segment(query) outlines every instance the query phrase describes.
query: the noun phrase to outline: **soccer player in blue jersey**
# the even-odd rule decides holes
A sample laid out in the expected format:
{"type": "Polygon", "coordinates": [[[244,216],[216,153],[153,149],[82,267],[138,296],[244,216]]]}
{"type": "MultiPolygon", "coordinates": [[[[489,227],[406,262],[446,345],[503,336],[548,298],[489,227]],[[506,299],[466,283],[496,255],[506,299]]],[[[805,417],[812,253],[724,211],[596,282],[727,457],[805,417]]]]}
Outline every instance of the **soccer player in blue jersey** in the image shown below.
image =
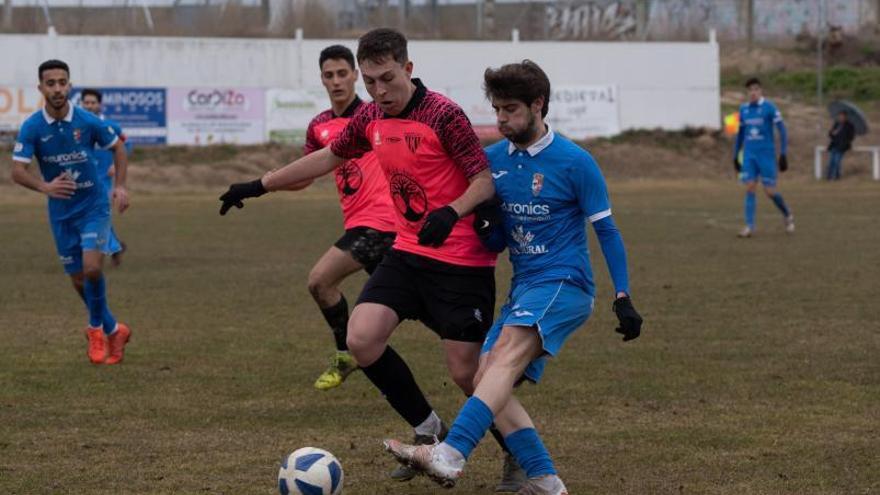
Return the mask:
{"type": "Polygon", "coordinates": [[[642,320],[630,301],[626,256],[622,238],[613,220],[604,178],[591,155],[570,141],[554,133],[544,122],[549,108],[550,83],[545,73],[529,60],[486,71],[484,89],[497,115],[498,129],[507,139],[487,148],[500,209],[496,216],[480,214],[473,225],[487,245],[497,250],[507,247],[514,272],[509,297],[484,342],[474,395],[466,401],[444,442],[433,445],[407,445],[395,440],[387,440],[384,447],[402,463],[425,474],[445,487],[453,486],[461,474],[466,461],[493,421],[505,437],[504,441],[529,478],[517,494],[560,495],[568,493],[525,408],[513,395],[515,385],[523,380],[538,383],[543,373],[547,358],[557,355],[567,338],[586,321],[593,309],[595,291],[586,238],[586,222],[593,224],[617,293],[613,305],[621,326],[617,330],[626,342],[639,337],[642,320]]]}
{"type": "MultiPolygon", "coordinates": [[[[82,90],[80,99],[82,107],[100,118],[104,123],[112,128],[121,141],[125,143],[126,137],[118,123],[105,117],[102,111],[102,93],[96,89],[87,88],[82,90]]],[[[112,195],[113,183],[113,178],[115,174],[114,163],[114,151],[105,150],[96,144],[94,155],[97,161],[98,173],[107,193],[112,195]]],[[[118,238],[114,228],[111,223],[110,235],[104,253],[110,255],[113,266],[120,266],[122,257],[127,248],[126,244],[118,238]]]]}
{"type": "Polygon", "coordinates": [[[112,199],[121,214],[130,206],[126,186],[127,161],[123,145],[113,128],[85,110],[71,105],[68,99],[70,88],[69,67],[60,60],[48,60],[38,68],[39,88],[46,102],[44,108],[30,116],[22,125],[14,147],[12,177],[16,183],[48,196],[49,219],[57,250],[65,271],[72,279],[74,287],[86,303],[89,319],[86,335],[88,340],[88,358],[95,364],[115,364],[121,362],[130,331],[126,325],[117,321],[109,309],[102,270],[104,251],[110,230],[110,197],[99,176],[94,155],[95,146],[113,150],[116,170],[112,199]],[[27,168],[34,157],[39,162],[41,177],[33,176],[27,168]]]}
{"type": "Polygon", "coordinates": [[[745,206],[745,225],[738,236],[744,238],[752,237],[755,228],[756,192],[759,177],[767,195],[781,212],[784,218],[784,226],[787,233],[793,233],[795,228],[794,217],[777,188],[777,168],[784,173],[788,167],[786,155],[787,149],[787,132],[780,112],[774,105],[763,97],[761,82],[756,78],[751,78],[746,83],[750,102],[741,105],[739,112],[740,127],[735,144],[733,161],[736,171],[740,173],[741,181],[746,185],[745,206]],[[775,125],[780,139],[780,153],[777,160],[773,129],[775,125]],[[743,158],[741,164],[738,157],[743,148],[743,158]]]}

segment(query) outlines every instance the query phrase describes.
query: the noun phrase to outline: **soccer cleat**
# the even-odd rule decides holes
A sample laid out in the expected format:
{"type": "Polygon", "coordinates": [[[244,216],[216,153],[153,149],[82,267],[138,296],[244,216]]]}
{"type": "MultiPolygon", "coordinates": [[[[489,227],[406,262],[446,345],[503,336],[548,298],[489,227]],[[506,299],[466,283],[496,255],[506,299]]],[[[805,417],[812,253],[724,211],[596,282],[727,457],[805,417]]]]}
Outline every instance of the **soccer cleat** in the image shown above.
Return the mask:
{"type": "Polygon", "coordinates": [[[88,341],[88,347],[87,354],[90,361],[94,364],[100,364],[104,363],[107,357],[107,340],[102,329],[98,328],[87,328],[86,333],[86,337],[88,341]]]}
{"type": "Polygon", "coordinates": [[[515,493],[523,487],[527,479],[524,469],[519,465],[514,456],[510,454],[506,454],[504,460],[502,475],[501,479],[495,489],[495,492],[504,493],[515,493]]]}
{"type": "Polygon", "coordinates": [[[123,360],[124,348],[130,338],[131,332],[127,325],[120,322],[117,325],[117,330],[108,337],[109,347],[109,354],[104,364],[110,365],[117,364],[123,360]]]}
{"type": "Polygon", "coordinates": [[[785,231],[790,234],[794,233],[795,230],[794,217],[792,214],[790,214],[784,218],[784,221],[785,231]]]}
{"type": "MultiPolygon", "coordinates": [[[[445,424],[441,423],[441,430],[439,435],[415,435],[413,441],[413,445],[432,445],[445,440],[448,433],[448,429],[445,424]]],[[[390,473],[391,480],[403,482],[409,481],[415,477],[418,473],[413,469],[407,465],[401,464],[390,473]]]]}
{"type": "Polygon", "coordinates": [[[738,233],[738,237],[743,238],[748,238],[752,237],[753,231],[752,227],[746,226],[738,233]]]}
{"type": "Polygon", "coordinates": [[[330,367],[323,373],[319,376],[314,385],[317,390],[328,390],[340,386],[345,380],[347,376],[358,369],[358,365],[354,359],[348,352],[342,351],[337,351],[331,359],[330,367]]]}
{"type": "Polygon", "coordinates": [[[565,486],[557,475],[544,475],[533,478],[529,478],[517,493],[517,495],[569,495],[565,486]]]}
{"type": "Polygon", "coordinates": [[[393,455],[400,463],[409,467],[418,473],[426,475],[433,481],[445,488],[453,488],[462,472],[460,467],[451,465],[434,452],[438,442],[431,445],[414,445],[404,444],[397,440],[390,439],[384,441],[384,449],[393,455]]]}

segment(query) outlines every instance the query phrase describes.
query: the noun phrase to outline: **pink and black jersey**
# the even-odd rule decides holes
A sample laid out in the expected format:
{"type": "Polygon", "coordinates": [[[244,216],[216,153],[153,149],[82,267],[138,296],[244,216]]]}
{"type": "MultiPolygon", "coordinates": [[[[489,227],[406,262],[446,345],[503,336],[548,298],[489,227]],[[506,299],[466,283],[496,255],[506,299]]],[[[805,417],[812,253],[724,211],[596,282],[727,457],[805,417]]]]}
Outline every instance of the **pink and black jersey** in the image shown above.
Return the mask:
{"type": "MultiPolygon", "coordinates": [[[[366,227],[385,232],[392,232],[396,231],[394,208],[389,192],[387,179],[378,164],[375,153],[369,152],[357,158],[347,160],[336,169],[335,177],[346,230],[356,227],[366,227]]],[[[357,110],[363,103],[357,96],[341,116],[336,116],[330,108],[313,118],[308,127],[304,149],[304,154],[308,154],[327,146],[341,133],[357,110]]]]}
{"type": "Polygon", "coordinates": [[[471,214],[458,222],[443,245],[438,248],[419,245],[417,235],[428,212],[447,205],[461,196],[469,186],[469,178],[488,168],[488,161],[469,120],[459,106],[441,94],[427,90],[419,79],[412,79],[417,88],[406,108],[397,116],[386,115],[375,102],[362,105],[339,136],[331,145],[332,152],[341,158],[354,159],[373,151],[386,175],[397,215],[397,237],[393,248],[455,265],[472,266],[495,266],[496,255],[485,248],[473,231],[471,214]]]}

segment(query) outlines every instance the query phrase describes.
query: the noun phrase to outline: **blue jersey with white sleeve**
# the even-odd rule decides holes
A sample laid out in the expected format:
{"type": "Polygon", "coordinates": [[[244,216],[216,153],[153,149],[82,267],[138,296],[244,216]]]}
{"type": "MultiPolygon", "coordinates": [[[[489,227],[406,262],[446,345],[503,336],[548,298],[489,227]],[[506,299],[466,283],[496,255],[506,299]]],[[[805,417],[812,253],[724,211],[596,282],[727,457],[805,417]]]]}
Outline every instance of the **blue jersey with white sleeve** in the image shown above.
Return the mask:
{"type": "Polygon", "coordinates": [[[504,232],[514,273],[513,285],[524,284],[539,280],[567,279],[586,290],[591,297],[595,292],[587,242],[586,221],[598,222],[611,216],[611,207],[604,179],[598,166],[590,154],[572,142],[548,130],[546,135],[526,150],[519,150],[507,139],[486,148],[497,194],[502,204],[504,232]]]}
{"type": "Polygon", "coordinates": [[[68,219],[100,207],[109,207],[108,193],[102,183],[94,153],[96,147],[103,149],[111,148],[119,139],[113,127],[102,122],[99,118],[83,109],[71,105],[68,114],[59,121],[53,118],[43,109],[32,114],[22,125],[13,150],[13,161],[30,163],[33,158],[37,159],[43,179],[48,182],[66,172],[76,183],[76,190],[70,199],[49,198],[48,202],[50,222],[68,219]]]}
{"type": "Polygon", "coordinates": [[[780,136],[780,154],[786,154],[787,148],[787,134],[780,111],[770,102],[763,98],[755,102],[750,102],[742,104],[739,111],[740,126],[734,150],[736,154],[743,145],[745,154],[762,153],[775,154],[774,126],[778,129],[780,136]]]}

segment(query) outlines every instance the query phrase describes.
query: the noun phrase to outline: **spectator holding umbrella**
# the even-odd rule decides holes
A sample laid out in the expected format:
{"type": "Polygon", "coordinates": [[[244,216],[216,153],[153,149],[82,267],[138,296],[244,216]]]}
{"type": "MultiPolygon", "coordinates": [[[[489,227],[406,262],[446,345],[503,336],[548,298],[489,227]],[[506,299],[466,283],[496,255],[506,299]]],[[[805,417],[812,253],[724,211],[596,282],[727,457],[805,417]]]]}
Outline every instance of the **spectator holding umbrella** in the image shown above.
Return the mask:
{"type": "Polygon", "coordinates": [[[835,119],[835,123],[829,132],[830,142],[828,146],[829,155],[829,163],[826,177],[828,181],[839,180],[841,175],[841,164],[844,153],[851,149],[851,143],[857,134],[861,135],[867,133],[867,123],[863,113],[854,105],[849,102],[840,100],[831,103],[828,110],[835,119]]]}
{"type": "Polygon", "coordinates": [[[826,179],[830,181],[833,180],[839,180],[841,173],[841,164],[844,153],[851,148],[851,144],[855,136],[855,130],[853,124],[848,120],[846,112],[841,111],[837,115],[835,122],[828,135],[831,141],[828,146],[829,158],[829,162],[826,179]]]}

